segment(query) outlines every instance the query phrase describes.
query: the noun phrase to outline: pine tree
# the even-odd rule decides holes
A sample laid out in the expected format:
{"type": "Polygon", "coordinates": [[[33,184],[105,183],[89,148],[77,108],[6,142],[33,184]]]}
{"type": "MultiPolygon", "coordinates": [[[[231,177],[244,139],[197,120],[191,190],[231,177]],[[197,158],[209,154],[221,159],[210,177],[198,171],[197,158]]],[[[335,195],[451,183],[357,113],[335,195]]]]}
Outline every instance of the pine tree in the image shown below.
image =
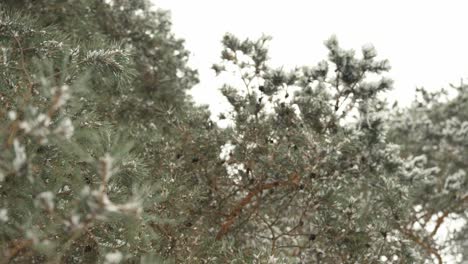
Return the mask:
{"type": "Polygon", "coordinates": [[[2,226],[1,247],[2,261],[24,263],[35,261],[81,263],[104,262],[108,255],[135,262],[152,252],[164,257],[165,246],[170,247],[157,225],[169,224],[176,229],[183,225],[176,214],[186,208],[187,198],[169,206],[170,210],[159,212],[157,208],[175,188],[181,188],[180,193],[189,194],[197,191],[188,187],[189,182],[177,185],[171,181],[174,156],[187,146],[180,139],[191,135],[181,133],[190,125],[192,131],[206,128],[209,115],[205,108],[196,108],[184,91],[196,82],[196,72],[186,66],[188,52],[183,49],[182,42],[170,34],[170,24],[166,13],[149,11],[149,6],[139,1],[121,1],[112,5],[97,1],[14,1],[6,3],[1,11],[2,83],[2,118],[4,126],[1,136],[5,149],[2,153],[2,220],[8,224],[2,226]],[[114,24],[104,25],[106,15],[121,16],[117,21],[132,22],[134,26],[114,24]],[[146,25],[148,28],[141,37],[140,25],[146,25]],[[142,216],[142,207],[148,212],[155,211],[142,216]],[[179,135],[167,140],[167,135],[179,135]],[[125,36],[119,35],[126,27],[125,36]],[[89,41],[90,31],[94,39],[89,41]],[[32,13],[43,14],[36,17],[32,13]]]}
{"type": "Polygon", "coordinates": [[[408,195],[406,186],[401,182],[404,173],[397,146],[386,141],[387,129],[383,119],[385,102],[378,99],[377,95],[391,88],[392,82],[383,76],[377,83],[366,80],[366,76],[389,70],[388,60],[375,60],[377,54],[372,46],[364,46],[360,57],[356,56],[354,51],[340,48],[334,36],[324,43],[329,50],[329,58],[314,67],[305,67],[286,72],[281,69],[272,69],[268,66],[266,45],[268,38],[264,37],[256,41],[241,41],[229,34],[223,38],[224,49],[222,53],[223,63],[215,65],[214,69],[220,73],[233,67],[244,85],[241,89],[227,85],[221,89],[233,108],[231,116],[235,121],[233,132],[229,142],[232,150],[225,161],[228,172],[228,178],[217,180],[219,191],[222,195],[218,203],[226,213],[217,234],[218,240],[230,235],[238,242],[246,253],[261,249],[257,256],[259,262],[352,263],[376,263],[384,256],[390,259],[397,258],[401,261],[415,261],[411,249],[413,243],[409,241],[403,226],[409,215],[406,199],[408,195]],[[233,192],[241,195],[232,196],[233,192]]]}
{"type": "MultiPolygon", "coordinates": [[[[424,160],[420,155],[419,137],[425,133],[419,125],[414,125],[411,136],[399,142],[407,121],[400,119],[414,114],[395,114],[391,120],[385,117],[390,111],[380,95],[393,86],[386,76],[375,82],[368,79],[390,70],[388,60],[379,60],[373,46],[364,46],[360,54],[340,47],[335,36],[325,42],[330,56],[315,66],[306,66],[289,71],[270,68],[268,60],[268,37],[240,40],[229,34],[224,35],[221,62],[212,67],[220,75],[233,71],[239,80],[220,88],[232,109],[219,117],[230,120],[230,127],[220,128],[212,121],[206,106],[197,106],[185,92],[198,82],[196,71],[187,66],[189,53],[173,34],[168,13],[155,9],[145,0],[79,1],[5,0],[0,9],[0,98],[1,140],[0,163],[0,263],[381,263],[386,259],[401,263],[420,263],[438,256],[429,232],[413,229],[416,205],[433,214],[448,208],[452,214],[463,208],[446,207],[462,195],[465,184],[452,181],[463,177],[454,169],[464,165],[463,155],[447,161],[447,152],[435,152],[424,160]],[[460,188],[448,194],[432,188],[429,194],[413,177],[426,177],[428,161],[451,167],[444,172],[444,188],[460,188]]],[[[427,100],[424,114],[442,123],[450,115],[451,107],[434,106],[427,100]]],[[[462,137],[463,123],[452,121],[459,125],[462,137]]]]}
{"type": "Polygon", "coordinates": [[[468,198],[467,192],[468,182],[466,174],[467,154],[468,149],[466,144],[468,124],[467,86],[462,84],[451,89],[455,95],[449,96],[448,90],[442,90],[430,92],[422,88],[418,88],[418,95],[410,108],[397,110],[390,120],[392,127],[390,135],[391,140],[402,146],[402,154],[407,161],[407,176],[406,180],[411,188],[411,202],[415,211],[411,224],[415,228],[411,231],[422,241],[421,246],[426,249],[426,256],[434,255],[440,260],[444,254],[456,255],[462,254],[464,261],[468,259],[467,251],[468,231],[466,223],[468,198]],[[435,240],[437,234],[445,231],[440,230],[445,225],[451,225],[450,223],[464,223],[462,229],[446,234],[447,238],[445,243],[441,244],[435,240]],[[421,227],[430,231],[428,232],[421,231],[421,227]]]}

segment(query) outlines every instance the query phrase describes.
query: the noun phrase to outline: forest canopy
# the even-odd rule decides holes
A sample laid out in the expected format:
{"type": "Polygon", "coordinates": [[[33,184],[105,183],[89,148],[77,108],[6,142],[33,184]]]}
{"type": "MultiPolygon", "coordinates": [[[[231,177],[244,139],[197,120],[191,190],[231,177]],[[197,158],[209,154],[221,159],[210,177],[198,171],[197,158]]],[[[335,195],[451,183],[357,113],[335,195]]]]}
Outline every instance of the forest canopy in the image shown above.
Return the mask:
{"type": "Polygon", "coordinates": [[[172,31],[169,12],[157,9],[146,0],[3,0],[0,6],[0,208],[0,263],[381,263],[466,263],[468,259],[468,183],[466,174],[468,161],[468,86],[462,83],[447,90],[431,91],[419,88],[414,102],[408,107],[391,106],[384,97],[394,84],[385,74],[391,69],[389,61],[379,57],[374,46],[366,45],[359,51],[343,48],[335,35],[324,41],[329,55],[321,61],[290,70],[271,67],[267,48],[272,38],[240,39],[228,33],[220,37],[223,48],[219,60],[212,68],[221,80],[224,74],[236,74],[240,85],[226,84],[219,88],[231,108],[218,118],[229,120],[230,126],[221,128],[212,118],[207,106],[197,105],[187,93],[198,81],[197,71],[188,65],[190,53],[172,31]],[[441,228],[455,222],[461,227],[450,231],[441,239],[441,228]]]}

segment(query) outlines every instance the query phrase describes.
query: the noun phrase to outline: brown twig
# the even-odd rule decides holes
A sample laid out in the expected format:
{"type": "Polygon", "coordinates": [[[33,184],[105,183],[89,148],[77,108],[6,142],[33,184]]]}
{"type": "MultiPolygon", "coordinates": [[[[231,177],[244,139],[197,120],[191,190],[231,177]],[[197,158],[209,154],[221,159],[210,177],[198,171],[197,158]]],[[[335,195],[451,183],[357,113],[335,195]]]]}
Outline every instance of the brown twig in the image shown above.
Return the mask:
{"type": "Polygon", "coordinates": [[[450,213],[448,210],[444,212],[442,216],[438,217],[437,222],[436,220],[436,224],[433,230],[430,235],[430,236],[434,237],[440,227],[443,223],[445,219],[449,214],[450,213]]]}
{"type": "Polygon", "coordinates": [[[9,263],[23,250],[27,248],[32,245],[33,241],[30,239],[26,240],[16,240],[12,242],[12,246],[11,244],[9,251],[8,249],[7,251],[2,262],[0,263],[9,263]]]}
{"type": "Polygon", "coordinates": [[[216,239],[219,240],[228,233],[231,227],[234,223],[236,219],[240,214],[243,208],[247,206],[251,202],[254,197],[262,192],[262,191],[280,187],[288,186],[297,184],[297,177],[292,176],[289,180],[277,181],[271,183],[261,184],[258,185],[245,196],[231,211],[228,215],[226,220],[222,223],[221,227],[216,236],[216,239]]]}
{"type": "Polygon", "coordinates": [[[23,49],[21,43],[16,35],[13,32],[13,37],[18,46],[20,52],[21,58],[21,67],[28,81],[28,88],[31,95],[32,95],[32,92],[33,82],[29,73],[26,67],[26,62],[25,62],[23,49]]]}
{"type": "Polygon", "coordinates": [[[410,239],[417,244],[426,250],[430,255],[434,255],[436,257],[439,264],[442,264],[443,262],[442,258],[438,250],[432,247],[423,241],[411,231],[405,229],[399,228],[400,231],[410,239]]]}

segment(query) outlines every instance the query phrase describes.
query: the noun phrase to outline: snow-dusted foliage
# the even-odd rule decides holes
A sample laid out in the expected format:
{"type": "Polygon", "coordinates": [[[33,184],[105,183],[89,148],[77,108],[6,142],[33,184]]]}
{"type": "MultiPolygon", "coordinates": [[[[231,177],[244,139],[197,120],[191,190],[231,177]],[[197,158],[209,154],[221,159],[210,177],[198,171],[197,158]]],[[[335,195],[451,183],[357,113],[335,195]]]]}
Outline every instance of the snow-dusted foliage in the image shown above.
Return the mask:
{"type": "MultiPolygon", "coordinates": [[[[392,85],[392,81],[381,74],[391,69],[388,61],[377,59],[376,48],[366,44],[359,53],[341,48],[335,36],[327,40],[328,58],[317,63],[289,70],[271,68],[268,61],[268,36],[254,40],[241,40],[230,34],[224,35],[221,62],[212,67],[219,76],[229,76],[231,82],[219,88],[232,108],[219,116],[230,125],[222,129],[212,120],[206,106],[196,106],[185,92],[197,82],[197,72],[187,66],[189,54],[171,32],[168,12],[155,11],[146,0],[95,1],[31,0],[3,0],[0,9],[0,141],[0,263],[402,263],[425,263],[432,260],[442,263],[445,254],[434,238],[447,218],[465,218],[467,201],[467,158],[468,110],[465,87],[459,88],[459,96],[448,101],[439,100],[441,95],[422,92],[423,99],[407,110],[389,110],[382,96],[392,85]]],[[[461,231],[451,231],[449,244],[459,254],[466,245],[466,227],[461,231]]]]}
{"type": "Polygon", "coordinates": [[[457,95],[450,98],[444,90],[431,93],[423,89],[419,90],[418,96],[412,106],[407,109],[396,109],[389,121],[391,128],[390,139],[396,143],[400,144],[406,167],[404,175],[410,189],[411,202],[419,211],[408,225],[422,227],[428,230],[428,234],[420,233],[422,230],[413,230],[414,234],[418,233],[421,248],[425,249],[425,254],[428,258],[433,257],[440,263],[445,258],[451,261],[460,260],[468,260],[467,249],[464,245],[468,239],[466,222],[468,198],[468,184],[466,174],[468,159],[468,141],[467,132],[468,118],[467,87],[463,84],[455,88],[457,95]],[[452,231],[438,231],[448,225],[462,225],[461,229],[449,229],[452,231]],[[437,235],[442,232],[448,232],[442,242],[437,240],[437,235]]]}
{"type": "Polygon", "coordinates": [[[408,189],[403,183],[404,177],[408,174],[404,160],[400,158],[399,146],[387,142],[386,135],[388,129],[383,119],[385,102],[378,100],[377,95],[391,87],[391,81],[385,78],[376,83],[366,81],[366,75],[389,70],[388,61],[375,61],[376,53],[371,47],[363,47],[363,58],[358,58],[353,51],[343,50],[334,37],[325,42],[329,50],[329,60],[320,62],[317,67],[304,67],[288,72],[270,69],[267,63],[266,38],[241,41],[231,35],[226,35],[223,40],[223,62],[214,66],[220,75],[225,70],[233,71],[237,65],[243,85],[239,87],[225,86],[222,90],[228,101],[232,104],[235,130],[230,142],[236,142],[227,155],[222,155],[226,164],[243,164],[242,170],[236,170],[237,177],[219,178],[217,186],[221,209],[224,214],[216,235],[217,240],[234,240],[246,252],[260,252],[255,257],[256,261],[268,263],[372,263],[380,261],[383,256],[390,259],[413,259],[408,249],[414,246],[405,229],[404,224],[410,213],[407,201],[409,196],[408,189]],[[236,54],[250,57],[248,67],[236,54]],[[238,195],[232,196],[233,189],[238,195]],[[286,91],[296,91],[292,95],[286,91]],[[278,94],[289,99],[284,100],[278,94]]]}

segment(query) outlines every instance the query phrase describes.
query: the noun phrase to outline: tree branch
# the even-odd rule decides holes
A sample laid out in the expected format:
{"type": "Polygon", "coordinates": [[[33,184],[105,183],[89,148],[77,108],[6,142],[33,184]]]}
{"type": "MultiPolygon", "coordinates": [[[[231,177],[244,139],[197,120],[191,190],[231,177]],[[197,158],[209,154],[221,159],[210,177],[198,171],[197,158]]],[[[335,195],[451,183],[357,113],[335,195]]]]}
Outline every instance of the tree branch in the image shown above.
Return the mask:
{"type": "Polygon", "coordinates": [[[254,197],[263,191],[275,188],[280,187],[288,186],[297,184],[297,177],[290,177],[290,180],[278,181],[264,184],[260,184],[252,190],[234,207],[228,215],[227,219],[222,223],[221,227],[216,236],[216,239],[219,240],[228,233],[231,227],[234,223],[236,219],[240,214],[243,208],[247,206],[251,202],[254,197]]]}

